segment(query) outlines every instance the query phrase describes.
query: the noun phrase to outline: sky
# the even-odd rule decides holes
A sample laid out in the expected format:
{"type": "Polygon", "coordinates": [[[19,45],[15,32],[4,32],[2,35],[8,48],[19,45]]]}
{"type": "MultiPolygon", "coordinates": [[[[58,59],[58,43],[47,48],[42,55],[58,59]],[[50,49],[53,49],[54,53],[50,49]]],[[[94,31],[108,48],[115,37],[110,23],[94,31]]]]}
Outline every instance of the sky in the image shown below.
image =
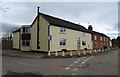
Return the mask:
{"type": "Polygon", "coordinates": [[[93,26],[93,30],[98,32],[103,33],[107,35],[112,39],[117,37],[118,35],[118,2],[2,2],[2,7],[1,5],[0,11],[2,11],[2,21],[1,20],[0,22],[2,22],[2,29],[2,33],[5,33],[6,31],[15,27],[21,27],[21,25],[30,25],[33,21],[35,18],[37,14],[37,6],[41,7],[40,8],[40,12],[53,16],[59,18],[69,21],[74,23],[83,25],[86,28],[88,28],[88,23],[92,25],[93,26]]]}

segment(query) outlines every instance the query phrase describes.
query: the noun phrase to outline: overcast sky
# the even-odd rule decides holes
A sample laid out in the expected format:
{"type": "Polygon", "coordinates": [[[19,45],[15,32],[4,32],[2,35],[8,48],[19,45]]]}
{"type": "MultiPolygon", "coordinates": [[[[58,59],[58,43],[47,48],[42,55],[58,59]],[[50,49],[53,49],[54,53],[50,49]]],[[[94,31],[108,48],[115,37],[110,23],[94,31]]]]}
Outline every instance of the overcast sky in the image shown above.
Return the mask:
{"type": "Polygon", "coordinates": [[[7,31],[7,29],[10,29],[17,26],[20,27],[22,25],[30,25],[33,21],[37,14],[37,6],[40,6],[40,12],[53,16],[69,21],[73,22],[77,24],[79,24],[79,23],[85,27],[88,28],[88,23],[92,24],[94,32],[95,31],[97,31],[105,34],[112,38],[114,38],[118,36],[118,3],[116,2],[44,2],[46,3],[42,2],[6,2],[2,3],[2,29],[3,33],[7,31]],[[9,9],[6,9],[7,8],[9,9]],[[5,11],[7,12],[4,12],[5,11]]]}

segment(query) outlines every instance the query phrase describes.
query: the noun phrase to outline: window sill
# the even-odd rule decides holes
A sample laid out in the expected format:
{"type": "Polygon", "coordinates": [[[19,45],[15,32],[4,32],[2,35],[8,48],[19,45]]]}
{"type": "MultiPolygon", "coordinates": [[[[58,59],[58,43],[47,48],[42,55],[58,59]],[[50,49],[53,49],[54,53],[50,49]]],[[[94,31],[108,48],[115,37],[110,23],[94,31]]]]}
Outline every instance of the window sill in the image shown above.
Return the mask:
{"type": "Polygon", "coordinates": [[[66,32],[60,32],[60,34],[66,34],[66,32]]]}

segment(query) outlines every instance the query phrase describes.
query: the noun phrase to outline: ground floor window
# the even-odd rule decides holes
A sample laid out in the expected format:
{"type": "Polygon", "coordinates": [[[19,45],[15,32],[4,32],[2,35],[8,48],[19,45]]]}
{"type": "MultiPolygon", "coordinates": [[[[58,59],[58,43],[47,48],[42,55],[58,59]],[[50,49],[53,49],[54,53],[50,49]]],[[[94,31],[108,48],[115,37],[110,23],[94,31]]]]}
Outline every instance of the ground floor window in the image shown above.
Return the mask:
{"type": "Polygon", "coordinates": [[[102,41],[100,44],[101,48],[102,46],[102,41]]]}
{"type": "Polygon", "coordinates": [[[30,46],[30,40],[22,40],[22,45],[25,46],[30,46]]]}
{"type": "Polygon", "coordinates": [[[82,45],[86,45],[86,41],[84,39],[82,42],[82,45]]]}
{"type": "Polygon", "coordinates": [[[95,41],[95,47],[97,47],[97,43],[95,41]]]}
{"type": "Polygon", "coordinates": [[[62,38],[61,40],[60,38],[60,45],[62,46],[66,45],[66,39],[62,38]]]}

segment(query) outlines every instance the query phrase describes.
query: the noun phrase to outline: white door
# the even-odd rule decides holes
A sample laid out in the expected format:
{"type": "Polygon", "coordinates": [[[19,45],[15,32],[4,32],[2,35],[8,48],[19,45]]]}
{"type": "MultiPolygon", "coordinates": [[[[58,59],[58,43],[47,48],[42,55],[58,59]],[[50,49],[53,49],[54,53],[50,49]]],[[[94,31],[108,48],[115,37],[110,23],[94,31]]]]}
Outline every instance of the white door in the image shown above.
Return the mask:
{"type": "Polygon", "coordinates": [[[93,40],[91,43],[91,47],[93,50],[93,40]]]}
{"type": "Polygon", "coordinates": [[[77,40],[77,50],[80,50],[80,40],[77,40]]]}

